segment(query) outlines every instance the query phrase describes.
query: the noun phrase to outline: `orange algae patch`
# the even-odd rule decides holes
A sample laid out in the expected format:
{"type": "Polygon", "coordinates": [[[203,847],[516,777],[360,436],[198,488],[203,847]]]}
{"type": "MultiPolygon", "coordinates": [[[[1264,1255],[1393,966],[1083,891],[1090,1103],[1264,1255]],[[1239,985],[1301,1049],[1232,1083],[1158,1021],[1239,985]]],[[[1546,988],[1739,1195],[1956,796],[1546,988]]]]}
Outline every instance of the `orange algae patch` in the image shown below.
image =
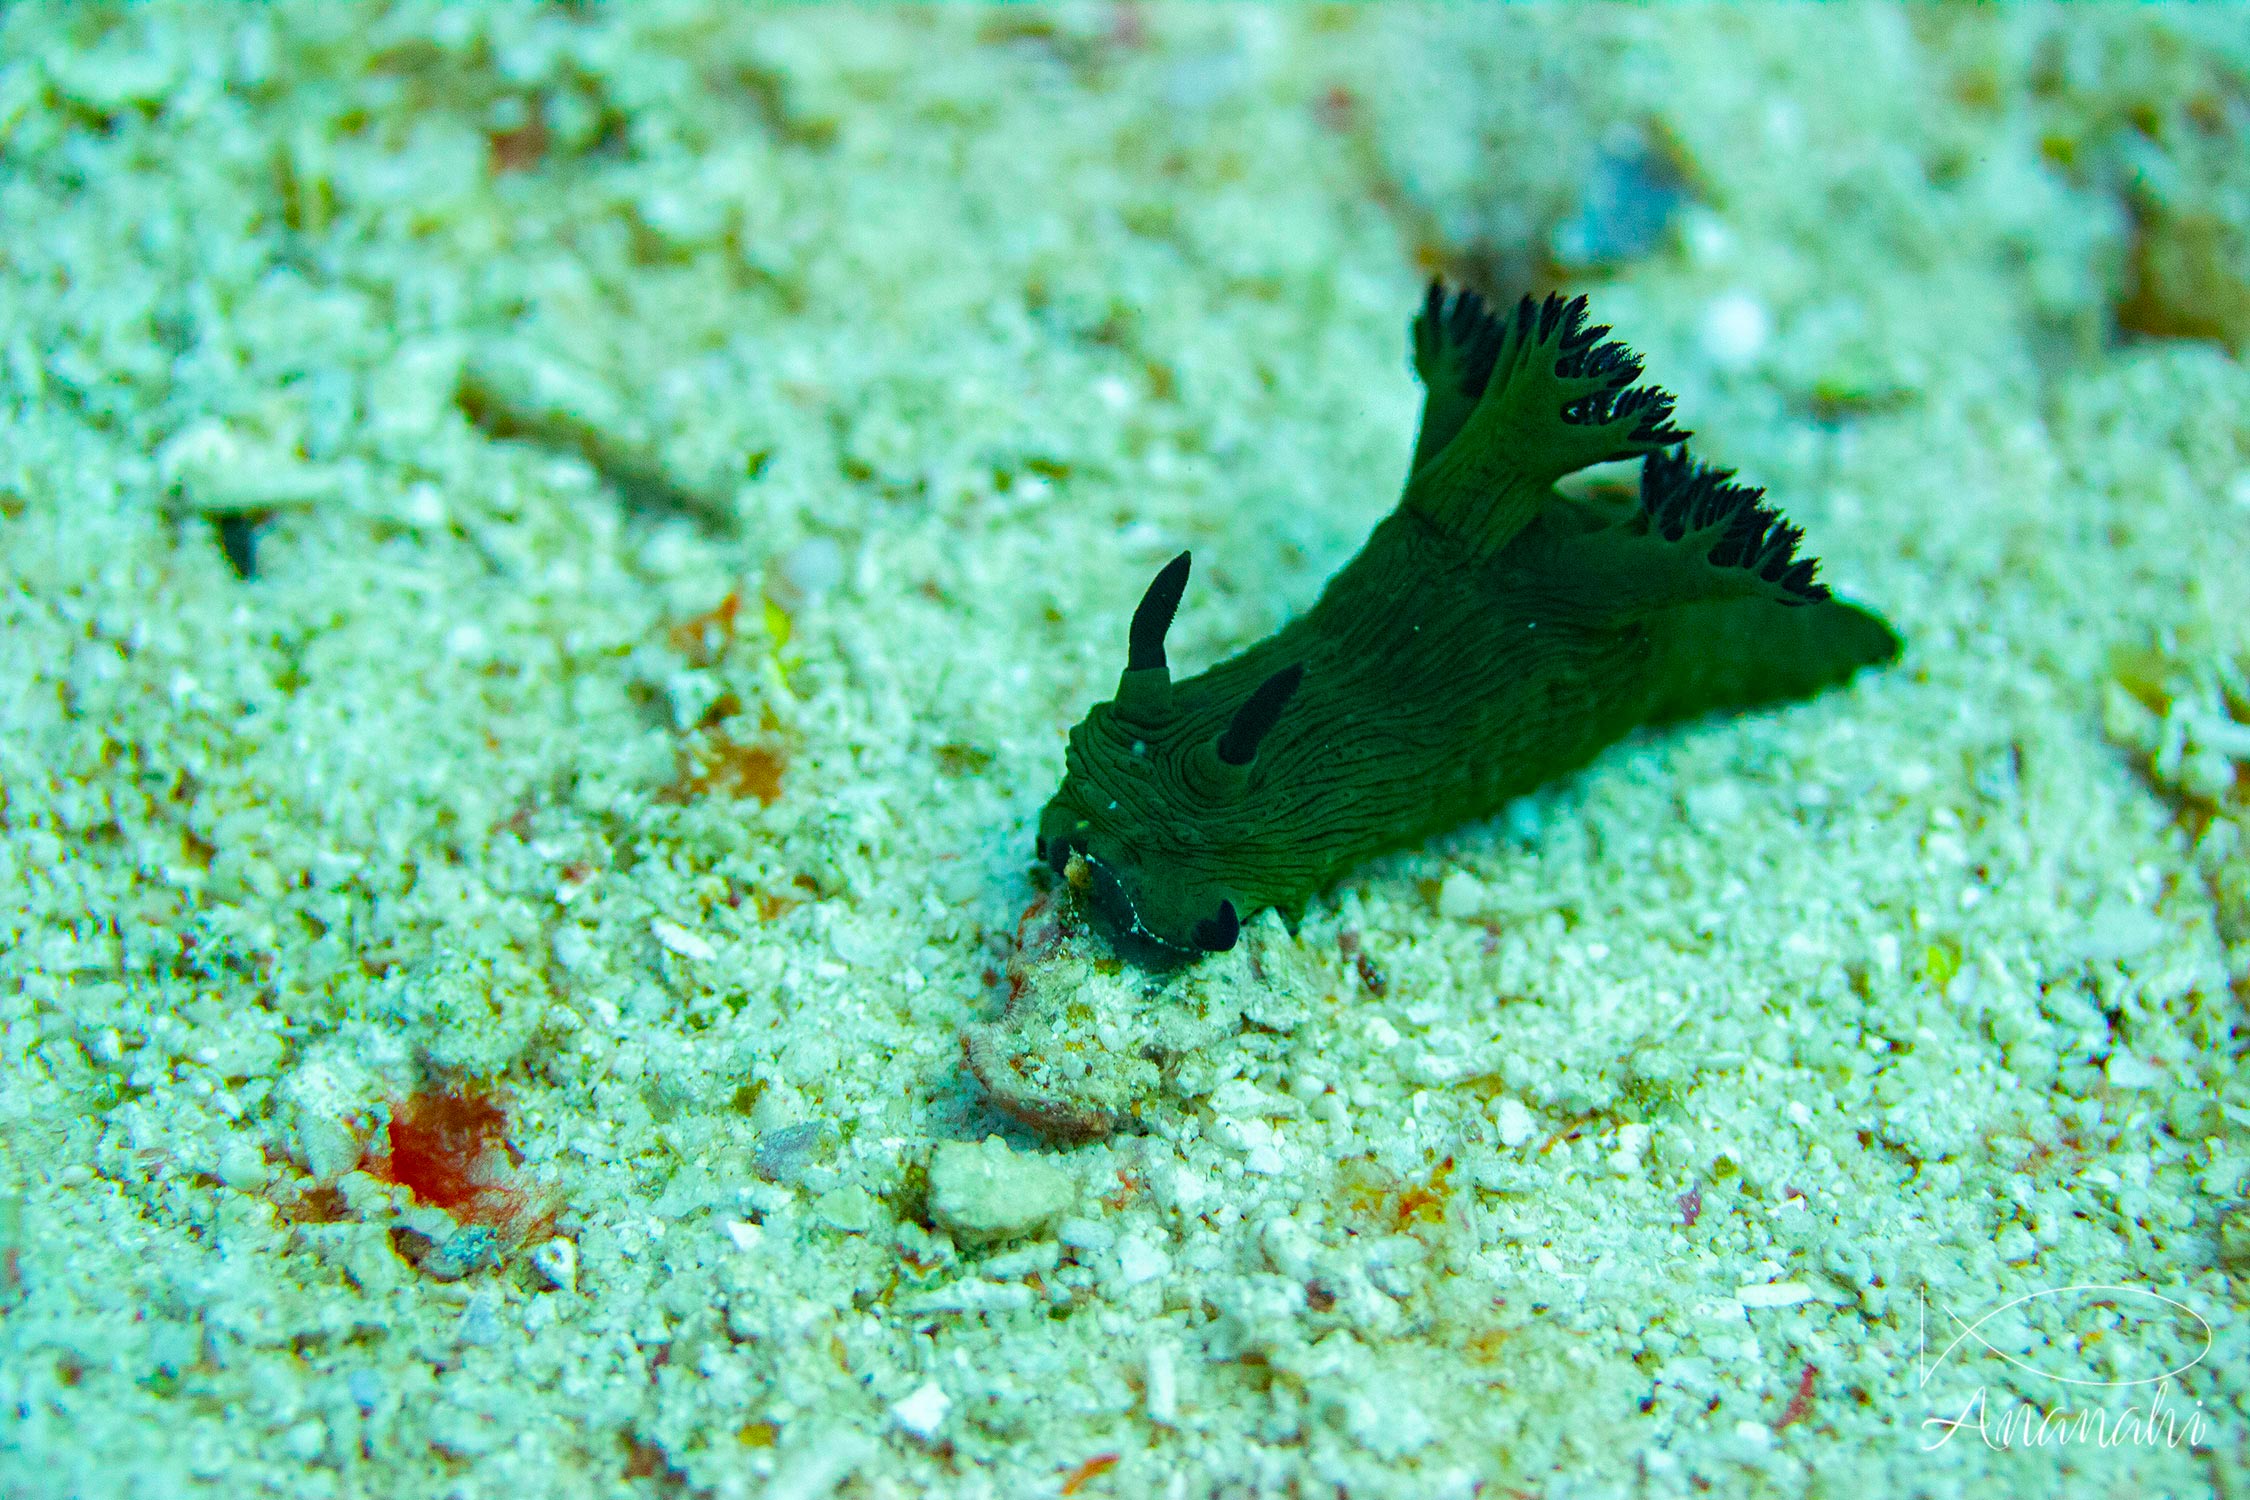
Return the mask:
{"type": "Polygon", "coordinates": [[[457,1222],[498,1227],[521,1225],[528,1213],[528,1194],[512,1182],[514,1155],[506,1140],[507,1114],[498,1099],[478,1089],[435,1087],[395,1104],[384,1150],[371,1155],[364,1167],[373,1175],[408,1189],[417,1201],[445,1209],[457,1222]]]}
{"type": "Polygon", "coordinates": [[[1449,1179],[1456,1163],[1450,1155],[1435,1165],[1428,1179],[1420,1184],[1405,1182],[1370,1158],[1365,1156],[1346,1159],[1339,1164],[1337,1176],[1341,1206],[1354,1216],[1375,1223],[1388,1232],[1415,1232],[1419,1227],[1441,1225],[1446,1219],[1450,1194],[1449,1179]]]}
{"type": "Polygon", "coordinates": [[[493,176],[532,171],[543,162],[552,142],[541,101],[534,98],[523,106],[520,120],[504,128],[487,130],[488,168],[493,176]]]}
{"type": "MultiPolygon", "coordinates": [[[[770,708],[760,710],[760,739],[746,742],[733,737],[724,725],[745,710],[734,692],[722,692],[702,714],[680,749],[675,777],[658,793],[658,801],[677,805],[715,794],[735,799],[754,797],[769,806],[780,797],[788,757],[779,742],[781,726],[770,708]]],[[[730,592],[713,608],[668,627],[665,642],[693,668],[712,668],[728,655],[737,640],[743,604],[740,592],[730,592]]],[[[777,648],[788,636],[789,618],[769,601],[765,606],[764,627],[777,648]]]]}
{"type": "Polygon", "coordinates": [[[1470,1334],[1462,1344],[1462,1353],[1471,1361],[1483,1366],[1500,1363],[1504,1347],[1513,1336],[1515,1330],[1500,1328],[1484,1328],[1470,1334]]]}
{"type": "Polygon", "coordinates": [[[1436,1167],[1425,1185],[1407,1188],[1400,1193],[1395,1210],[1398,1229],[1405,1230],[1417,1223],[1439,1223],[1444,1219],[1448,1194],[1448,1180],[1455,1165],[1455,1159],[1448,1154],[1436,1167]]]}
{"type": "Polygon", "coordinates": [[[1072,1468],[1060,1487],[1060,1493],[1065,1496],[1076,1494],[1090,1480],[1115,1467],[1120,1461],[1120,1454],[1116,1452],[1105,1452],[1089,1458],[1072,1468]]]}
{"type": "Polygon", "coordinates": [[[671,627],[667,632],[668,643],[694,667],[703,668],[714,665],[725,653],[735,639],[741,603],[739,593],[731,592],[714,608],[671,627]]]}
{"type": "Polygon", "coordinates": [[[349,1203],[342,1191],[333,1185],[310,1188],[291,1200],[277,1205],[280,1214],[287,1222],[321,1224],[343,1222],[353,1217],[349,1203]]]}
{"type": "Polygon", "coordinates": [[[762,805],[771,805],[781,795],[788,754],[779,742],[783,728],[770,709],[759,711],[761,739],[747,742],[735,739],[724,726],[724,721],[743,711],[740,702],[730,692],[719,699],[679,750],[675,778],[657,794],[660,802],[678,805],[713,793],[737,799],[755,796],[762,805]]]}
{"type": "Polygon", "coordinates": [[[683,752],[680,773],[658,796],[662,802],[681,803],[715,793],[738,799],[754,796],[764,805],[771,805],[781,794],[786,758],[778,748],[759,744],[741,744],[720,731],[713,731],[695,756],[683,752]]]}

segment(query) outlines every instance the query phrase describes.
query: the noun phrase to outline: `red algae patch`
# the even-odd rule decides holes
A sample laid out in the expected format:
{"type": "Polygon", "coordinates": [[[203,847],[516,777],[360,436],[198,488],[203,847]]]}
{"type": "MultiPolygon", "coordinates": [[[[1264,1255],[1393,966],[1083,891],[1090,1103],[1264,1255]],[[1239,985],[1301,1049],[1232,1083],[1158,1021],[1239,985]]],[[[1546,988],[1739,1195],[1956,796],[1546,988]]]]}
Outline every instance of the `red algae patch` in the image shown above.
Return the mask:
{"type": "Polygon", "coordinates": [[[516,1157],[507,1140],[507,1114],[498,1097],[474,1088],[427,1088],[394,1105],[385,1149],[371,1154],[364,1165],[371,1174],[408,1189],[418,1202],[445,1209],[457,1222],[498,1227],[521,1224],[530,1210],[530,1195],[512,1181],[516,1157]]]}

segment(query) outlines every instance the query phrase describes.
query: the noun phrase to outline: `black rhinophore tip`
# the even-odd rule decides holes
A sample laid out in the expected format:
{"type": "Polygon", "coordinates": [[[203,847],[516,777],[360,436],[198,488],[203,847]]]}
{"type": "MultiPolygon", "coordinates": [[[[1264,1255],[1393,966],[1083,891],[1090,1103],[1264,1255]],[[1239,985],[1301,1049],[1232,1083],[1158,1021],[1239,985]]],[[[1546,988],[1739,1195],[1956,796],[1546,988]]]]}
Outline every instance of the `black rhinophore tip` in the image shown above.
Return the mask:
{"type": "Polygon", "coordinates": [[[1183,551],[1166,565],[1153,579],[1136,609],[1130,626],[1127,671],[1164,669],[1167,665],[1164,647],[1165,638],[1183,594],[1191,567],[1191,552],[1183,551]]]}
{"type": "Polygon", "coordinates": [[[1301,683],[1305,669],[1301,662],[1276,672],[1259,685],[1239,709],[1217,743],[1217,756],[1222,763],[1238,767],[1250,764],[1264,738],[1274,726],[1301,683]]]}
{"type": "Polygon", "coordinates": [[[1206,952],[1222,952],[1231,950],[1236,944],[1240,929],[1238,915],[1231,900],[1222,900],[1216,915],[1197,924],[1193,934],[1195,944],[1206,952]]]}

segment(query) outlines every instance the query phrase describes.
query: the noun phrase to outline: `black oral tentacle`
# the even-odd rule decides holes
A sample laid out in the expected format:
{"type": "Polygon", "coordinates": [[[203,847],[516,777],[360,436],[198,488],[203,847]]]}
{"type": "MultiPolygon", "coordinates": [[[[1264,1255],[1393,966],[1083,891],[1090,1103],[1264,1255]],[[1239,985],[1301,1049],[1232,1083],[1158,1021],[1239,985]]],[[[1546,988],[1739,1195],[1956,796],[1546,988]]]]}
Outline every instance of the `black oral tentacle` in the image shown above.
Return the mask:
{"type": "Polygon", "coordinates": [[[1237,912],[1231,900],[1222,900],[1215,916],[1198,924],[1192,935],[1198,947],[1208,952],[1222,952],[1230,950],[1235,946],[1239,936],[1240,926],[1237,912]]]}

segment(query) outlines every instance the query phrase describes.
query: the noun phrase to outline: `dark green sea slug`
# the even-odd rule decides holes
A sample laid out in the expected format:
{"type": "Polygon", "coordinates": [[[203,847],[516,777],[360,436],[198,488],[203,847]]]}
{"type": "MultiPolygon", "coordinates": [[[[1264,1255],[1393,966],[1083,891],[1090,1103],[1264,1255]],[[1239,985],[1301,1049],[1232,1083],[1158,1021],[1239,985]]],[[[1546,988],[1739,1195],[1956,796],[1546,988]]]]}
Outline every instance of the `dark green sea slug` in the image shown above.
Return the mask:
{"type": "Polygon", "coordinates": [[[1269,906],[1291,912],[1367,858],[1493,812],[1508,799],[1579,766],[1635,727],[1806,696],[1898,655],[1900,640],[1873,612],[1833,598],[1795,551],[1801,535],[1730,474],[1689,459],[1666,392],[1638,380],[1640,359],[1585,320],[1585,299],[1529,299],[1496,316],[1466,290],[1449,300],[1435,284],[1413,326],[1414,363],[1428,394],[1402,500],[1307,612],[1264,641],[1182,683],[1170,679],[1163,640],[1189,577],[1186,552],[1156,575],[1132,620],[1126,666],[1113,699],[1096,705],[1070,733],[1064,780],[1039,821],[1038,854],[1078,888],[1095,923],[1134,961],[1158,966],[1233,947],[1242,921],[1269,906]],[[1642,457],[1638,502],[1566,498],[1554,483],[1594,463],[1642,457]]]}

